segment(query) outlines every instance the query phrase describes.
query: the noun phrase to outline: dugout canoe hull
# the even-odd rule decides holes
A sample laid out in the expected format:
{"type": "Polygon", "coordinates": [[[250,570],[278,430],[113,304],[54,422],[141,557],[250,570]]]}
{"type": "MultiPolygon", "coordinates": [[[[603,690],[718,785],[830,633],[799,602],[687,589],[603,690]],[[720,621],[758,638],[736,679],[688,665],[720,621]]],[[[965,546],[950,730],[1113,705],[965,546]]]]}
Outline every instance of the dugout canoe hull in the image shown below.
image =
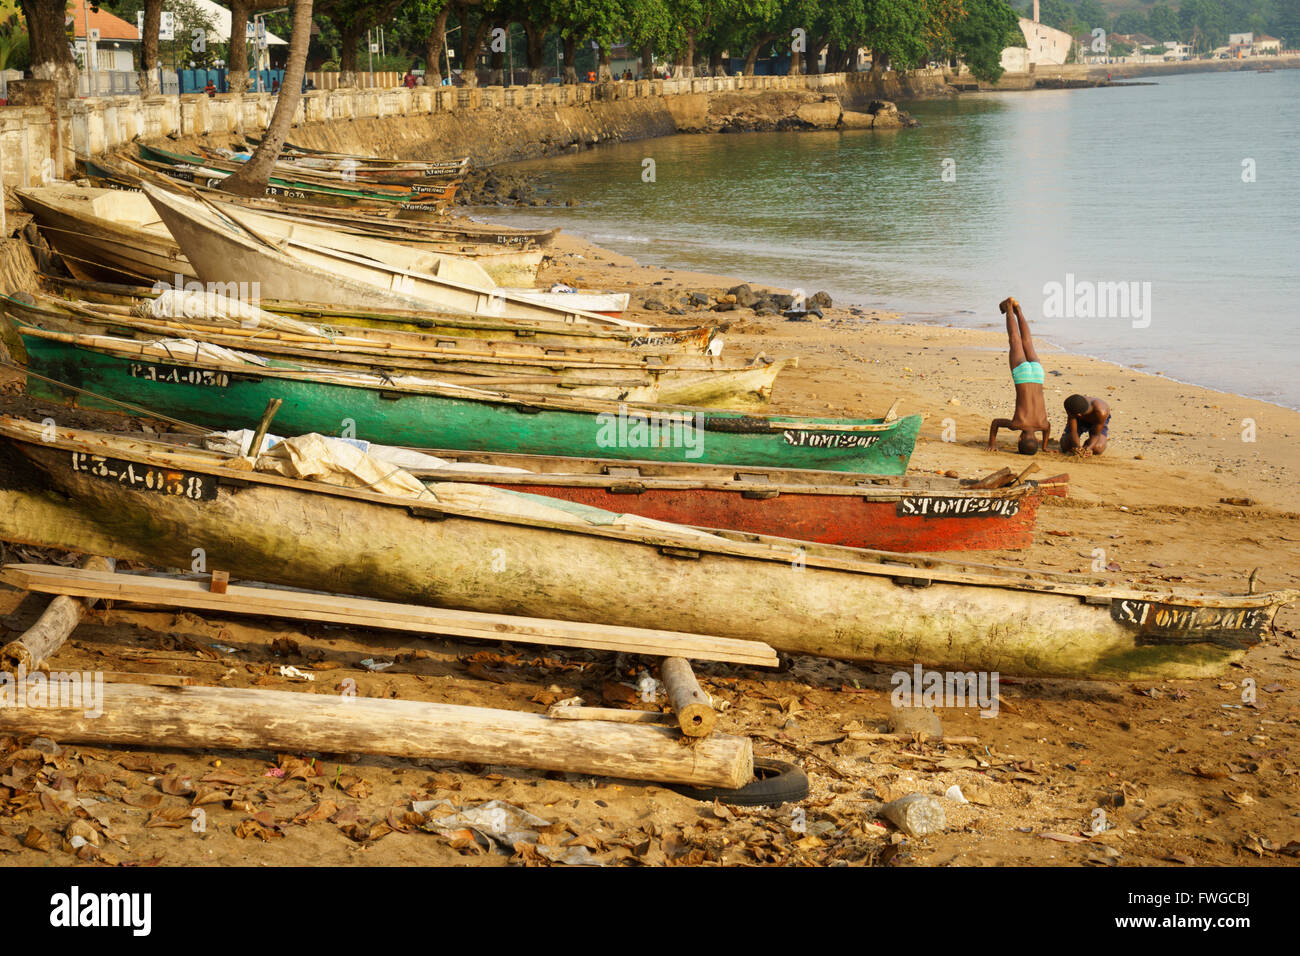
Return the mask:
{"type": "MultiPolygon", "coordinates": [[[[69,505],[105,539],[160,566],[189,567],[200,547],[208,568],[236,569],[246,579],[436,606],[760,639],[785,652],[971,672],[1124,679],[1214,677],[1264,637],[1280,607],[1298,596],[1292,591],[1245,595],[1111,585],[1100,578],[951,562],[740,534],[703,536],[673,529],[649,531],[510,516],[231,469],[214,453],[167,450],[152,442],[6,419],[0,421],[5,450],[0,485],[8,489],[38,478],[69,505]]],[[[53,547],[79,548],[75,535],[30,513],[15,516],[0,509],[0,537],[53,547]]]]}

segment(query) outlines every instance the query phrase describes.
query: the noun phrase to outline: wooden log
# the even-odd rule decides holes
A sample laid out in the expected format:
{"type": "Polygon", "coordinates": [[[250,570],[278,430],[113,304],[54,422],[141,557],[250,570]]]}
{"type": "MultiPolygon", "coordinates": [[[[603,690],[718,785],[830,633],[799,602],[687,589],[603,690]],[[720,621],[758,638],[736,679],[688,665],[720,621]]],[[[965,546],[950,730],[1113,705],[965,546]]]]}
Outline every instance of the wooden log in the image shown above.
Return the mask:
{"type": "Polygon", "coordinates": [[[490,640],[611,650],[622,652],[772,666],[778,663],[775,651],[765,643],[661,630],[612,626],[427,607],[354,597],[276,588],[230,585],[225,594],[215,594],[201,581],[139,575],[59,569],[44,565],[7,564],[0,575],[6,583],[31,590],[239,614],[249,614],[490,640]]]}
{"type": "Polygon", "coordinates": [[[675,721],[675,717],[658,712],[599,707],[578,706],[572,705],[565,706],[553,705],[547,710],[547,716],[553,719],[610,721],[622,723],[653,723],[660,724],[671,721],[675,721]]]}
{"type": "Polygon", "coordinates": [[[664,659],[661,665],[661,677],[681,731],[688,736],[696,738],[708,737],[716,725],[717,715],[707,694],[701,689],[688,661],[680,657],[670,657],[664,659]]]}
{"type": "MultiPolygon", "coordinates": [[[[21,669],[31,673],[57,652],[81,620],[85,612],[94,602],[93,598],[80,599],[64,595],[53,597],[46,609],[32,626],[19,638],[0,648],[0,670],[16,673],[21,669]]],[[[96,556],[87,556],[78,564],[82,569],[109,572],[114,570],[114,560],[96,556]]]]}
{"type": "Polygon", "coordinates": [[[611,777],[736,788],[750,782],[754,771],[750,739],[718,734],[687,747],[674,729],[659,726],[554,720],[544,715],[427,702],[279,691],[206,687],[160,687],[110,683],[103,685],[98,717],[86,717],[86,707],[0,708],[0,733],[41,734],[61,742],[114,746],[371,754],[514,766],[611,777]]]}

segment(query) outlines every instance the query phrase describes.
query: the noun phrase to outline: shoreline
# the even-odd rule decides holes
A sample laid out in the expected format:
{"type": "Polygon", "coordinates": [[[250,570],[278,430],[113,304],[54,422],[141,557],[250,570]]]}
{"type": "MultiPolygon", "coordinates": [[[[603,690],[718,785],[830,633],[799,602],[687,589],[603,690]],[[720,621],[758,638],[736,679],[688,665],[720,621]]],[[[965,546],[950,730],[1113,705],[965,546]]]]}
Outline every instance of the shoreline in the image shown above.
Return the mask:
{"type": "MultiPolygon", "coordinates": [[[[916,309],[899,308],[892,305],[873,305],[860,298],[834,293],[835,312],[846,312],[855,307],[880,321],[909,326],[961,329],[972,332],[982,332],[990,329],[964,324],[950,317],[956,313],[946,309],[936,309],[934,319],[921,318],[927,313],[916,309]]],[[[1300,408],[1279,401],[1242,394],[1205,382],[1192,381],[1161,373],[1155,373],[1089,352],[1073,350],[1050,343],[1065,354],[1113,366],[1123,372],[1164,380],[1179,386],[1199,389],[1248,402],[1257,402],[1285,412],[1300,414],[1300,408]]],[[[698,276],[701,281],[711,281],[712,287],[727,288],[743,283],[759,288],[788,293],[788,288],[753,278],[742,278],[669,265],[651,265],[646,267],[680,275],[698,276]]],[[[618,257],[641,266],[640,260],[634,256],[601,246],[598,241],[572,229],[569,224],[560,223],[563,233],[607,257],[618,257]]],[[[497,207],[462,207],[461,213],[476,221],[490,221],[497,207]]],[[[537,161],[504,164],[510,167],[530,164],[537,161]]],[[[972,321],[976,321],[974,310],[970,310],[972,321]]]]}
{"type": "MultiPolygon", "coordinates": [[[[941,471],[995,469],[993,462],[1010,454],[1013,463],[1029,464],[1009,446],[1005,434],[998,454],[984,450],[990,418],[1008,414],[1013,402],[1003,329],[910,321],[898,310],[863,310],[857,317],[837,301],[822,320],[791,322],[780,316],[759,317],[749,310],[715,312],[682,306],[677,300],[691,291],[722,292],[741,283],[756,288],[789,291],[737,277],[654,265],[602,247],[573,232],[562,231],[538,282],[554,281],[633,294],[628,317],[656,324],[731,323],[726,346],[733,355],[785,348],[800,358],[800,369],[785,372],[776,382],[772,411],[808,414],[832,410],[837,415],[881,413],[895,397],[904,398],[900,411],[920,412],[926,415],[913,467],[941,471]],[[656,293],[672,306],[684,308],[684,315],[641,309],[642,300],[656,293]],[[956,427],[956,441],[942,441],[940,423],[949,418],[956,427]],[[868,361],[854,346],[876,353],[868,361]]],[[[1054,445],[1065,418],[1060,402],[1072,391],[1104,397],[1116,408],[1111,447],[1102,458],[1083,460],[1046,450],[1034,459],[1045,470],[1126,470],[1127,491],[1146,506],[1169,503],[1159,487],[1163,478],[1187,488],[1174,499],[1204,507],[1220,507],[1220,498],[1246,497],[1282,516],[1299,511],[1290,490],[1300,485],[1300,410],[1067,350],[1043,339],[1044,353],[1050,349],[1047,391],[1054,445]],[[1255,441],[1229,440],[1253,420],[1255,441]],[[1149,474],[1128,476],[1136,466],[1149,474]]],[[[1103,497],[1106,489],[1085,481],[1080,492],[1103,497]]]]}

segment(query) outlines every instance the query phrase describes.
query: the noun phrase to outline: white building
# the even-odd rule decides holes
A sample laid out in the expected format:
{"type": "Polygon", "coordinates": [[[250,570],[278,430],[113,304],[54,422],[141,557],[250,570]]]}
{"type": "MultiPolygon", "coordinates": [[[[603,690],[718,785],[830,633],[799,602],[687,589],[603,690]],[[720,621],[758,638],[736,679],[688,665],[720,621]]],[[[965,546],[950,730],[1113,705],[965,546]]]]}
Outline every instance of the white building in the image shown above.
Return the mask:
{"type": "Polygon", "coordinates": [[[1034,0],[1033,19],[1019,18],[1019,25],[1027,47],[1009,47],[1002,50],[1001,65],[1005,71],[1013,73],[1028,73],[1031,68],[1041,65],[1061,65],[1065,63],[1074,42],[1069,33],[1049,27],[1039,22],[1039,0],[1034,0]]]}

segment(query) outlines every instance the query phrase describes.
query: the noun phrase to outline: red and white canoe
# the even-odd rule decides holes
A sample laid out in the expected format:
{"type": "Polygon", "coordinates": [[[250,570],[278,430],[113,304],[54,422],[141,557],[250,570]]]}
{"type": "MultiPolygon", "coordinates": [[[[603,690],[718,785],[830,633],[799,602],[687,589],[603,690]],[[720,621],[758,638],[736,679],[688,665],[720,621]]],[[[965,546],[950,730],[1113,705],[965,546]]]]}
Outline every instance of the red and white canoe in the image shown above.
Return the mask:
{"type": "Polygon", "coordinates": [[[781,468],[748,469],[735,467],[435,450],[428,452],[455,464],[447,469],[413,471],[421,480],[480,483],[562,499],[614,512],[625,512],[669,522],[877,550],[916,552],[1019,549],[1031,545],[1038,509],[1044,495],[1067,495],[1068,474],[987,491],[971,489],[948,477],[908,475],[895,477],[781,468]],[[519,472],[502,472],[502,468],[523,469],[519,472]]]}

